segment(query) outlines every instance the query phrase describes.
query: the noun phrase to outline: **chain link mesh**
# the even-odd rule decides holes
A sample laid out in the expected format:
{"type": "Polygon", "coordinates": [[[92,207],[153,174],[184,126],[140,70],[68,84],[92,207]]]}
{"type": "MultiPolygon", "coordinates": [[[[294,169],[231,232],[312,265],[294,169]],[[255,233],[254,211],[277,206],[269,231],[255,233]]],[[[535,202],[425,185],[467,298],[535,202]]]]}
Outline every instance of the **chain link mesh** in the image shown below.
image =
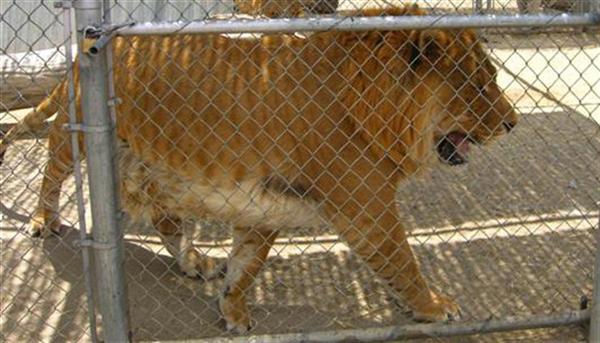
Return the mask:
{"type": "MultiPolygon", "coordinates": [[[[42,129],[39,135],[31,134],[18,141],[6,155],[7,161],[0,166],[2,176],[0,181],[2,210],[0,215],[1,223],[0,235],[1,243],[0,269],[2,288],[0,299],[0,336],[3,341],[46,341],[54,339],[60,341],[89,341],[90,337],[81,255],[71,242],[78,237],[72,234],[78,226],[76,203],[73,192],[74,186],[70,180],[60,192],[59,218],[62,223],[61,230],[70,231],[69,235],[60,239],[41,240],[33,237],[27,232],[29,223],[37,206],[40,183],[48,153],[44,141],[47,131],[42,129]]],[[[64,76],[66,71],[62,15],[47,1],[1,1],[0,6],[0,62],[2,69],[0,92],[0,127],[3,135],[34,106],[47,96],[64,76]]]]}
{"type": "MultiPolygon", "coordinates": [[[[497,83],[521,118],[512,131],[492,145],[471,149],[467,166],[436,166],[423,175],[402,180],[392,199],[384,198],[385,188],[360,187],[386,177],[375,160],[366,173],[359,157],[339,170],[334,152],[357,150],[359,138],[349,135],[342,146],[331,146],[331,136],[344,130],[345,121],[333,122],[330,113],[356,111],[340,101],[341,88],[361,101],[371,92],[381,96],[363,109],[373,111],[390,106],[399,110],[401,103],[389,103],[391,89],[379,82],[395,69],[390,62],[358,84],[340,69],[352,62],[357,76],[369,72],[368,53],[362,61],[351,54],[369,46],[363,41],[347,46],[332,38],[330,46],[289,43],[315,38],[321,33],[300,33],[284,36],[270,35],[185,36],[117,38],[113,64],[119,116],[129,116],[117,134],[130,140],[120,143],[121,179],[127,216],[124,240],[131,328],[135,340],[178,340],[233,335],[250,327],[250,334],[275,334],[412,324],[411,309],[394,284],[401,275],[387,275],[400,250],[385,255],[386,242],[403,245],[395,232],[360,228],[364,223],[385,221],[387,212],[368,211],[394,203],[427,284],[461,304],[461,321],[561,313],[579,309],[581,297],[591,296],[600,198],[600,92],[600,39],[596,28],[532,28],[479,30],[485,49],[498,72],[497,83]],[[305,159],[300,166],[290,141],[301,141],[304,134],[319,143],[309,155],[332,151],[331,161],[305,159]],[[318,207],[337,196],[333,210],[362,213],[360,225],[318,207]],[[340,199],[333,184],[358,178],[355,189],[340,199]],[[284,220],[266,215],[278,211],[289,212],[284,220]],[[223,301],[232,297],[238,301],[229,311],[223,301]],[[196,174],[207,178],[205,184],[190,182],[196,174]],[[289,227],[275,235],[268,225],[289,227]],[[196,212],[189,210],[190,199],[196,199],[196,212]],[[200,41],[203,36],[206,48],[189,45],[200,41]],[[261,38],[266,49],[251,43],[261,38]],[[228,45],[227,38],[246,41],[228,45]],[[248,177],[261,178],[251,187],[248,177]],[[348,57],[333,60],[336,51],[348,57]],[[324,170],[317,175],[308,175],[308,170],[324,170]],[[373,271],[373,260],[384,261],[373,271]]],[[[79,238],[73,180],[69,176],[61,187],[56,213],[62,224],[61,234],[42,239],[31,237],[31,225],[38,203],[43,175],[51,157],[45,131],[14,142],[6,152],[1,167],[1,318],[3,341],[90,341],[80,250],[71,243],[79,238]]],[[[65,72],[61,12],[46,1],[2,1],[0,15],[2,59],[2,132],[6,132],[60,83],[65,72]]],[[[384,0],[114,1],[110,3],[112,23],[182,21],[258,16],[273,17],[347,15],[360,9],[399,6],[401,2],[384,0]]],[[[584,1],[509,0],[505,1],[422,1],[419,6],[434,14],[582,13],[590,8],[584,1]]],[[[480,340],[506,338],[569,340],[583,336],[582,330],[566,329],[484,336],[480,340]]],[[[480,70],[465,70],[461,59],[448,74],[478,83],[480,70]]],[[[482,108],[458,86],[446,104],[466,103],[467,109],[482,108]]],[[[453,156],[466,152],[465,142],[444,131],[452,145],[453,156]]],[[[428,126],[414,142],[425,142],[436,127],[428,126]]],[[[430,152],[429,159],[444,158],[443,147],[430,152]]],[[[424,92],[441,92],[441,85],[426,84],[424,92]]],[[[384,150],[390,148],[375,141],[367,149],[384,150]]],[[[392,44],[377,32],[378,47],[392,44]]],[[[50,124],[50,132],[60,130],[60,118],[50,124]]],[[[470,49],[474,46],[457,39],[458,49],[470,49]]],[[[457,129],[473,134],[465,123],[457,129]]],[[[498,122],[487,131],[503,129],[498,122]]],[[[443,122],[442,112],[431,123],[443,122]]],[[[402,84],[404,93],[411,92],[410,85],[402,84]]]]}

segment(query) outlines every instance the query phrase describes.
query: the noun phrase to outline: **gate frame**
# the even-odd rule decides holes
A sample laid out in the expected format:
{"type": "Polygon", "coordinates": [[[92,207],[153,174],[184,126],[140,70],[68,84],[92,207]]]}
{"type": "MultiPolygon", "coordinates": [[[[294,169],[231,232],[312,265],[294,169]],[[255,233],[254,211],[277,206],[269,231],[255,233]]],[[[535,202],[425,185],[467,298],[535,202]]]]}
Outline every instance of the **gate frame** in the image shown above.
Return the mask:
{"type": "MultiPolygon", "coordinates": [[[[96,317],[92,273],[90,266],[90,247],[81,243],[87,241],[89,237],[85,215],[86,211],[83,194],[83,178],[81,168],[81,158],[79,142],[79,135],[76,130],[71,130],[71,144],[75,185],[75,191],[77,212],[78,226],[80,234],[80,240],[74,243],[81,248],[82,262],[82,269],[86,293],[86,298],[88,309],[89,330],[91,339],[93,343],[98,342],[96,317]]],[[[60,3],[55,3],[55,8],[61,8],[63,11],[63,29],[66,69],[68,100],[68,107],[69,127],[75,127],[77,124],[76,109],[76,102],[74,78],[74,67],[72,51],[72,21],[71,16],[72,2],[62,2],[60,3]]]]}
{"type": "MultiPolygon", "coordinates": [[[[77,128],[85,133],[93,226],[93,241],[87,241],[87,245],[93,248],[96,264],[96,279],[105,340],[111,342],[131,341],[130,337],[124,272],[123,233],[121,229],[117,176],[115,163],[114,128],[109,109],[109,104],[114,93],[107,83],[112,77],[112,68],[108,68],[110,61],[107,56],[109,50],[103,49],[114,36],[165,34],[320,31],[336,30],[345,31],[442,28],[468,28],[591,26],[600,25],[600,0],[590,0],[590,13],[563,15],[459,15],[447,16],[429,15],[416,17],[356,18],[324,17],[312,18],[208,20],[182,23],[136,23],[119,28],[110,27],[110,15],[102,16],[102,4],[108,9],[106,0],[74,0],[79,47],[80,84],[85,123],[77,128]],[[94,39],[89,49],[84,51],[84,41],[90,38],[94,39]]],[[[309,341],[323,342],[356,341],[375,341],[423,337],[460,335],[539,328],[591,322],[589,342],[600,342],[600,237],[597,239],[592,308],[549,315],[533,315],[450,324],[418,324],[377,328],[340,330],[307,333],[233,337],[228,341],[245,342],[250,339],[268,342],[286,342],[309,341]]],[[[220,342],[224,338],[214,338],[220,342]]],[[[600,217],[598,228],[600,236],[600,217]]]]}

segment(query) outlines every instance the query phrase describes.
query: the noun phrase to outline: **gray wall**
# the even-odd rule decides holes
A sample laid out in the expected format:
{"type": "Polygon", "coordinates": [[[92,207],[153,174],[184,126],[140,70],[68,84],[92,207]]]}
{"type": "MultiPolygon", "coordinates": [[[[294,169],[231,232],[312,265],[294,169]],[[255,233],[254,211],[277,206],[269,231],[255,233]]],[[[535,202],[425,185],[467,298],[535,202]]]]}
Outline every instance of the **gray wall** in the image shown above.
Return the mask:
{"type": "MultiPolygon", "coordinates": [[[[0,54],[4,54],[51,48],[63,44],[62,10],[53,8],[54,0],[0,0],[0,54]]],[[[197,0],[193,1],[173,0],[113,0],[111,10],[113,22],[163,20],[197,20],[202,19],[209,15],[231,11],[231,0],[197,0]]]]}

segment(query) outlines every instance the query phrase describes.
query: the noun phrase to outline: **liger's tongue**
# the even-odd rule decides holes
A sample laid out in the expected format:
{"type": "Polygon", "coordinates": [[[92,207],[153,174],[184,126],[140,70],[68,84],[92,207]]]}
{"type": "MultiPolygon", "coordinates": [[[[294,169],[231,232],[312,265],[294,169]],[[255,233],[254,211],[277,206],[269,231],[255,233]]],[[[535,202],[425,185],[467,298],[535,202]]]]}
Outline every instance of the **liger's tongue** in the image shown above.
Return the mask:
{"type": "Polygon", "coordinates": [[[461,133],[451,132],[453,133],[449,133],[446,137],[455,147],[456,151],[462,156],[466,156],[468,154],[470,146],[469,147],[469,142],[466,135],[461,133]]]}

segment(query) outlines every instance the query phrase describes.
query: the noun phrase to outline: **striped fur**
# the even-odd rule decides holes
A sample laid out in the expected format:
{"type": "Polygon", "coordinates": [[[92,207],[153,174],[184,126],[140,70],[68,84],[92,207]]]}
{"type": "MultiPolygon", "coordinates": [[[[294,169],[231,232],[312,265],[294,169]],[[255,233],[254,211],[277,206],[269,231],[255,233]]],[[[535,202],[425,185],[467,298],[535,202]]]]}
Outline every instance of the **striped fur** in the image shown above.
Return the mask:
{"type": "MultiPolygon", "coordinates": [[[[422,276],[395,208],[395,189],[401,181],[428,168],[435,160],[435,143],[443,136],[458,130],[480,144],[492,141],[517,122],[516,114],[494,80],[496,72],[473,30],[406,30],[402,31],[336,32],[316,33],[305,39],[291,35],[266,35],[260,38],[233,38],[217,35],[145,36],[116,38],[113,43],[115,86],[121,101],[117,108],[117,135],[123,143],[121,163],[124,207],[135,217],[151,221],[165,234],[175,232],[178,221],[202,219],[221,219],[233,224],[235,245],[229,264],[226,287],[219,304],[229,329],[245,332],[250,324],[244,294],[264,262],[278,230],[327,223],[333,226],[359,256],[409,304],[416,319],[438,321],[457,316],[458,305],[431,289],[422,276]],[[161,224],[164,217],[171,218],[167,225],[161,224]]],[[[48,232],[58,225],[56,213],[59,189],[72,167],[67,134],[59,128],[66,120],[64,83],[25,120],[20,132],[37,125],[30,120],[60,109],[49,139],[51,155],[44,176],[40,204],[33,221],[33,232],[48,232]]],[[[422,11],[412,8],[365,12],[361,15],[422,15],[422,11]]],[[[175,255],[195,255],[189,238],[175,255]]],[[[9,133],[3,143],[4,148],[17,135],[9,133]]],[[[199,262],[192,267],[202,270],[207,262],[199,262]]]]}

